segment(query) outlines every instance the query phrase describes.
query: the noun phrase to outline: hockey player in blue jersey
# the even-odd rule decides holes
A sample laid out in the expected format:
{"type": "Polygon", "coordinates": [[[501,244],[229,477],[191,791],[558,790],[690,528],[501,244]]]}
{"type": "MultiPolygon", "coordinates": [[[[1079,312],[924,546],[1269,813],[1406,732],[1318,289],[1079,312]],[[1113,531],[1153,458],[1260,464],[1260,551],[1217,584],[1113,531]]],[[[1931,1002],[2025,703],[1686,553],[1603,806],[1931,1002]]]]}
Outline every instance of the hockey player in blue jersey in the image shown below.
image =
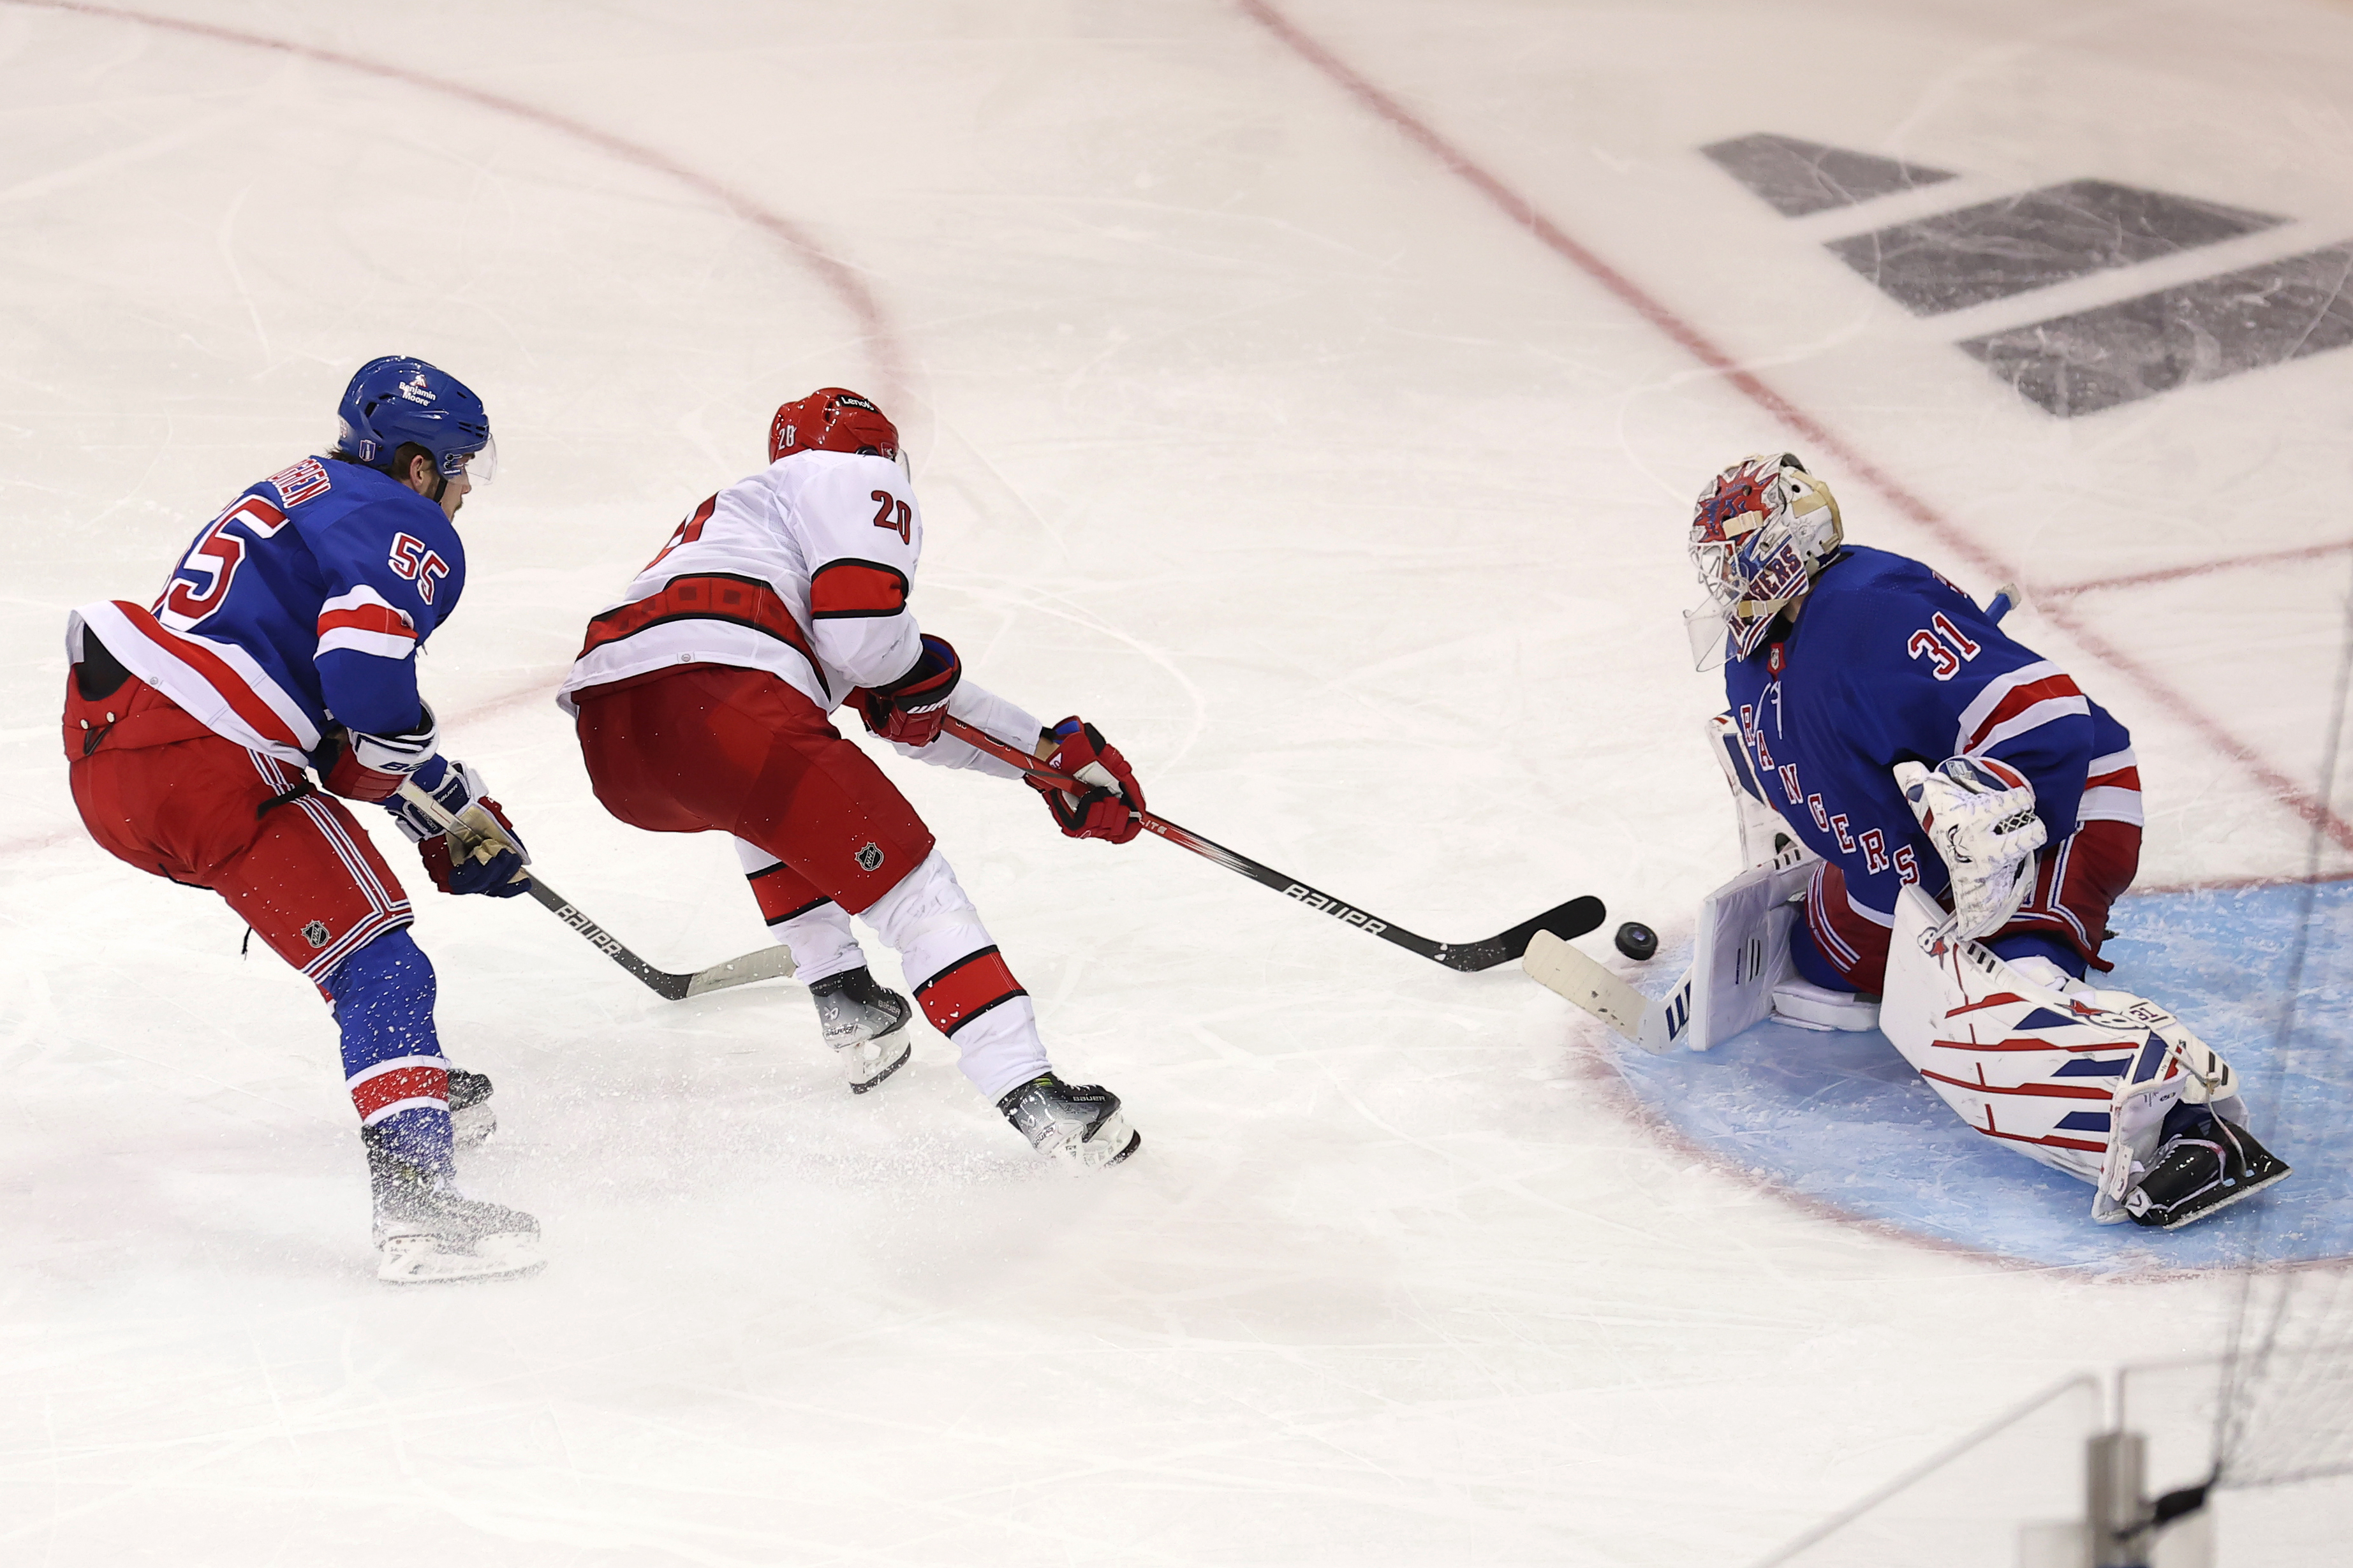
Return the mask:
{"type": "Polygon", "coordinates": [[[449,1068],[434,1029],[434,968],[408,934],[411,909],[390,869],[337,795],[389,809],[443,891],[506,896],[523,890],[522,845],[473,771],[440,753],[435,717],[419,694],[414,654],[455,609],[465,589],[465,555],[453,521],[468,493],[489,478],[495,454],[481,402],[457,380],[419,360],[386,356],[362,367],[341,400],[339,445],[249,488],[199,531],[150,606],[119,599],[83,605],[69,616],[64,742],[76,805],[99,844],[143,871],[217,891],[273,950],[316,984],[332,1007],[370,1171],[380,1277],[399,1281],[509,1275],[538,1268],[538,1225],[528,1214],[465,1196],[455,1185],[455,1132],[487,1133],[489,1081],[449,1068]],[[417,792],[478,830],[490,828],[494,851],[459,861],[417,792]]]}
{"type": "Polygon", "coordinates": [[[1837,500],[1794,455],[1755,456],[1722,471],[1699,496],[1688,545],[1708,599],[1691,618],[1694,653],[1723,658],[1729,711],[1716,724],[1731,779],[1774,815],[1785,880],[1805,879],[1800,917],[1787,922],[1787,973],[1774,975],[1773,1011],[1800,1025],[1880,1027],[1978,1131],[2095,1184],[2094,1217],[2170,1228],[2252,1194],[2290,1173],[2246,1131],[2243,1106],[2226,1066],[2172,1016],[2140,996],[2094,987],[2110,907],[2134,879],[2142,830],[2139,778],[2127,731],[2056,665],[2014,641],[1968,595],[1920,562],[1844,542],[1837,500]],[[1789,838],[1816,858],[1804,873],[1789,838]]]}

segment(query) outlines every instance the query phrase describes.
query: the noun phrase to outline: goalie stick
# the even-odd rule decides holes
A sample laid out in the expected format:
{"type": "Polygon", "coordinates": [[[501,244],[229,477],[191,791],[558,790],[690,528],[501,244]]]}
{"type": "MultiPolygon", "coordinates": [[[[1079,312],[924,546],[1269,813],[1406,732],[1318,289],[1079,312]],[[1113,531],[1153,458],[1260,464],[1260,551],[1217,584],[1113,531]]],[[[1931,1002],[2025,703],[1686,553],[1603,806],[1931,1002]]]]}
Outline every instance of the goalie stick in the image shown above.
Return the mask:
{"type": "MultiPolygon", "coordinates": [[[[1455,970],[1476,973],[1522,956],[1539,931],[1567,938],[1583,934],[1599,926],[1607,912],[1600,900],[1588,896],[1574,899],[1494,936],[1468,943],[1443,943],[1415,934],[1145,810],[1136,810],[1135,818],[1145,830],[1278,891],[1342,922],[1455,970]]],[[[1037,759],[953,716],[944,725],[954,736],[1035,778],[1080,793],[1093,787],[1040,763],[1037,759]]]]}
{"type": "MultiPolygon", "coordinates": [[[[684,973],[663,971],[642,959],[535,875],[525,869],[516,874],[532,897],[618,965],[667,1000],[680,1000],[770,978],[791,977],[795,969],[788,951],[779,943],[699,971],[684,973]]],[[[440,826],[459,855],[486,860],[496,855],[503,837],[493,825],[489,831],[449,813],[438,800],[405,779],[399,790],[402,798],[440,826]]]]}

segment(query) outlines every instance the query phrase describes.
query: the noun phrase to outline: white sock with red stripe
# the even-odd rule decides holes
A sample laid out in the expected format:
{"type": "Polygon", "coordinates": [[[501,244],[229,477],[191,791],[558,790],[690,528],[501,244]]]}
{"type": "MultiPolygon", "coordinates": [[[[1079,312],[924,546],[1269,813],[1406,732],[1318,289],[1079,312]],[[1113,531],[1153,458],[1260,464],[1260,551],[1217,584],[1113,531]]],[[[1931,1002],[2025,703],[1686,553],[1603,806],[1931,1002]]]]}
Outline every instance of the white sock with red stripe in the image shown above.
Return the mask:
{"type": "Polygon", "coordinates": [[[916,1001],[934,1026],[956,1043],[962,1071],[991,1102],[1050,1068],[1029,998],[1012,975],[944,857],[935,851],[860,916],[899,956],[916,1001]]]}
{"type": "Polygon", "coordinates": [[[734,839],[739,859],[772,938],[791,952],[797,978],[805,984],[866,965],[866,958],[852,931],[849,915],[833,901],[815,892],[805,880],[772,854],[738,837],[734,839]]]}

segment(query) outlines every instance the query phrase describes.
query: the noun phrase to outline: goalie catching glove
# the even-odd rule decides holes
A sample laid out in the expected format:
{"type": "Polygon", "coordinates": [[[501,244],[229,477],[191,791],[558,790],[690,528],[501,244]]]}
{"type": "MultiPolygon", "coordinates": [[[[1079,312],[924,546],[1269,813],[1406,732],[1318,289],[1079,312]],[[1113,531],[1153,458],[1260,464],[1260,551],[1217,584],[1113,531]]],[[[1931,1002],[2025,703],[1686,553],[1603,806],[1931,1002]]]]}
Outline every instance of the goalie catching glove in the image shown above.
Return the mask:
{"type": "Polygon", "coordinates": [[[1957,940],[1978,939],[1998,930],[2014,915],[2032,888],[2037,872],[2035,854],[2047,841],[2047,829],[2036,812],[2033,792],[2025,777],[2008,763],[1987,758],[1957,755],[1931,769],[1916,762],[1899,763],[1892,772],[1914,815],[1949,870],[1957,940]]]}
{"type": "Polygon", "coordinates": [[[1102,838],[1115,843],[1128,843],[1143,830],[1135,813],[1145,808],[1145,796],[1126,760],[1093,726],[1072,715],[1040,735],[1041,760],[1052,770],[1073,777],[1092,787],[1075,794],[1030,775],[1026,781],[1042,795],[1061,831],[1073,838],[1102,838]]]}
{"type": "Polygon", "coordinates": [[[424,865],[437,888],[446,893],[511,897],[529,889],[529,879],[520,875],[531,858],[499,804],[488,795],[481,777],[470,767],[436,754],[418,766],[383,804],[394,816],[403,834],[417,844],[424,865]]]}

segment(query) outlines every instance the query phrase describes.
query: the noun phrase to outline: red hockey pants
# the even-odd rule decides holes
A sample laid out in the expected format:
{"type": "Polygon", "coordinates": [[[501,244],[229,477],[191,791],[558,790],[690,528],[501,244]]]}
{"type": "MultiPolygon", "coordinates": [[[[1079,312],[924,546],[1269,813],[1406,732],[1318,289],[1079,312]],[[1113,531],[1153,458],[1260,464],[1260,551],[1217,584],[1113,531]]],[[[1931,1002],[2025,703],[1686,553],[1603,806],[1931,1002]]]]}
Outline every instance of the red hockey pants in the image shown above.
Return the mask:
{"type": "Polygon", "coordinates": [[[411,908],[389,867],[342,802],[311,789],[301,771],[224,739],[133,676],[102,699],[84,700],[69,674],[63,734],[73,798],[90,834],[111,854],[148,873],[216,891],[280,956],[321,987],[338,964],[375,937],[411,923],[411,908]]]}
{"type": "MultiPolygon", "coordinates": [[[[2135,824],[2112,820],[2084,821],[2065,841],[2039,852],[2037,884],[2013,918],[1987,940],[2033,932],[2075,950],[2096,970],[2112,967],[2099,957],[2112,905],[2130,886],[2137,872],[2143,828],[2135,824]]],[[[1820,866],[1804,903],[1809,932],[1826,959],[1858,991],[1877,994],[1883,989],[1891,929],[1859,911],[1849,901],[1844,877],[1834,864],[1820,866]]]]}
{"type": "Polygon", "coordinates": [[[575,699],[583,757],[597,798],[620,820],[653,832],[728,831],[778,858],[785,868],[762,876],[761,904],[787,910],[828,899],[851,913],[862,912],[931,854],[934,838],[909,803],[864,752],[844,739],[809,699],[769,673],[739,668],[698,663],[582,690],[575,699]]]}

